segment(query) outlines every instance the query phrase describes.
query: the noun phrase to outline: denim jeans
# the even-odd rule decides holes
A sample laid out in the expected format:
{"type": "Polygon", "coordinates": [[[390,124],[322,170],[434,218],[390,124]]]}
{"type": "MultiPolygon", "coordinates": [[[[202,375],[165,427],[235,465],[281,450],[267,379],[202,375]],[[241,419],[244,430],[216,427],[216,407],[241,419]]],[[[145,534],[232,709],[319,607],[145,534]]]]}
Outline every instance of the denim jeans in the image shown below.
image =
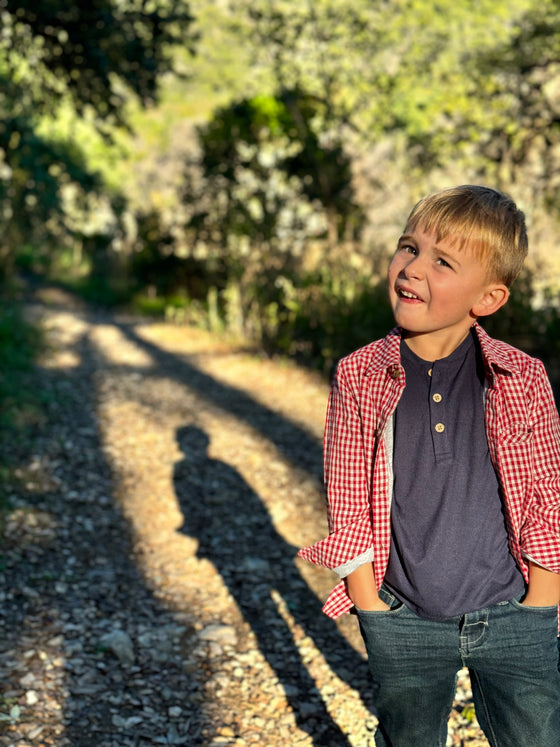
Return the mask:
{"type": "Polygon", "coordinates": [[[560,744],[560,679],[556,607],[536,608],[525,607],[516,600],[507,601],[482,610],[440,622],[425,620],[413,613],[382,586],[380,596],[392,608],[385,612],[356,610],[367,651],[379,724],[375,739],[377,747],[446,747],[447,723],[454,699],[458,670],[468,666],[477,719],[492,747],[552,747],[560,744]]]}

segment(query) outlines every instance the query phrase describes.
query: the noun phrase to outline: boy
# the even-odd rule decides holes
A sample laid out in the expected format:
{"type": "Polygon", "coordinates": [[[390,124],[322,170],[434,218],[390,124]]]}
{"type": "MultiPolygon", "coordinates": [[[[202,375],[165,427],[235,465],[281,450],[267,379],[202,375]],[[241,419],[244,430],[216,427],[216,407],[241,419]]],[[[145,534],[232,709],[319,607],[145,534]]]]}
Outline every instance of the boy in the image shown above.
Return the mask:
{"type": "Polygon", "coordinates": [[[351,354],[339,363],[330,395],[325,436],[325,476],[330,536],[299,552],[302,557],[335,570],[341,578],[323,608],[332,618],[355,608],[367,650],[379,723],[375,744],[396,747],[432,747],[446,744],[447,722],[454,697],[457,671],[469,667],[477,718],[492,747],[554,747],[560,744],[560,678],[557,643],[557,606],[560,600],[560,423],[543,363],[504,343],[491,339],[477,323],[478,317],[491,315],[508,301],[509,287],[523,264],[528,247],[524,216],[508,196],[487,187],[466,185],[429,195],[413,208],[388,271],[389,296],[397,326],[386,337],[351,354]]]}

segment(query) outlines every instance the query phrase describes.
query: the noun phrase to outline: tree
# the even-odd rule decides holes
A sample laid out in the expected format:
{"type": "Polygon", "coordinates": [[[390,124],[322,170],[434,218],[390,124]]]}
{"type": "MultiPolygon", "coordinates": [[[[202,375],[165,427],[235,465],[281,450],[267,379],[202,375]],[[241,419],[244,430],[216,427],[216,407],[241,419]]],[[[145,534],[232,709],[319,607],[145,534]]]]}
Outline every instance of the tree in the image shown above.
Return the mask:
{"type": "Polygon", "coordinates": [[[255,72],[251,75],[255,86],[262,90],[263,84],[282,89],[299,87],[323,101],[332,125],[346,126],[359,133],[363,143],[374,143],[391,130],[403,130],[414,142],[429,146],[429,135],[439,130],[450,131],[469,106],[481,111],[487,104],[492,91],[478,91],[470,84],[471,66],[481,54],[513,41],[520,19],[536,6],[536,0],[401,0],[373,3],[368,0],[309,0],[298,4],[283,0],[230,0],[231,21],[252,51],[255,72]]]}
{"type": "Polygon", "coordinates": [[[325,128],[322,103],[298,89],[280,92],[276,97],[263,95],[239,101],[218,110],[210,122],[199,129],[201,156],[197,169],[191,169],[186,180],[183,202],[187,216],[185,227],[186,238],[184,250],[214,266],[215,285],[236,295],[238,306],[237,316],[246,319],[253,309],[253,324],[282,309],[288,287],[311,265],[314,251],[327,261],[331,254],[358,239],[363,217],[354,199],[349,157],[336,137],[325,128]]]}
{"type": "Polygon", "coordinates": [[[123,106],[130,91],[146,103],[156,98],[159,77],[174,69],[173,48],[179,44],[192,47],[194,40],[188,31],[193,20],[186,0],[92,0],[85,2],[64,3],[59,0],[37,3],[30,0],[6,0],[2,14],[2,33],[0,47],[0,58],[5,76],[14,81],[23,97],[18,105],[23,110],[33,105],[35,111],[51,111],[65,98],[70,97],[80,115],[93,114],[99,124],[112,120],[123,124],[123,106]]]}
{"type": "MultiPolygon", "coordinates": [[[[479,131],[480,151],[490,162],[496,164],[496,174],[503,185],[511,184],[521,179],[522,173],[531,183],[531,197],[543,197],[558,212],[556,196],[560,183],[560,31],[558,25],[558,4],[553,0],[543,0],[523,16],[513,30],[508,44],[499,43],[477,59],[474,68],[473,84],[493,92],[493,117],[486,120],[486,126],[479,131]]],[[[481,122],[480,114],[476,120],[471,117],[469,123],[473,127],[481,122]]]]}
{"type": "Polygon", "coordinates": [[[15,250],[22,243],[64,242],[64,237],[75,233],[78,213],[87,214],[88,190],[101,189],[100,180],[89,172],[78,142],[55,143],[46,138],[39,127],[46,115],[55,116],[63,105],[72,107],[77,118],[86,117],[108,137],[113,126],[126,124],[125,103],[131,95],[146,104],[156,99],[159,78],[173,69],[173,47],[179,43],[190,45],[195,41],[188,31],[193,18],[185,0],[155,0],[149,4],[141,0],[97,0],[69,4],[54,0],[43,3],[5,1],[1,10],[0,51],[0,223],[3,230],[0,245],[0,274],[10,272],[15,250]]]}

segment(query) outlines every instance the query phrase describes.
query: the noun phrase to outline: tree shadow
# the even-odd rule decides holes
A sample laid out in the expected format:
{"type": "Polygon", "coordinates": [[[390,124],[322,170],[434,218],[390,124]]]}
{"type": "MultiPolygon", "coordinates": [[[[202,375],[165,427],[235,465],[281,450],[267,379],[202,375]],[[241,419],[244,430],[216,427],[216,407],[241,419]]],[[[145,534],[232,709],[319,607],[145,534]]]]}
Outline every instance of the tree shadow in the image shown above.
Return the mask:
{"type": "Polygon", "coordinates": [[[219,381],[202,371],[185,356],[170,353],[141,337],[136,331],[132,323],[113,322],[129,340],[149,354],[156,364],[151,372],[147,371],[144,375],[161,376],[162,371],[170,378],[194,391],[211,405],[216,406],[254,428],[277,448],[294,467],[303,470],[321,485],[323,480],[322,447],[317,438],[304,428],[263,404],[259,403],[244,391],[219,381]]]}
{"type": "Polygon", "coordinates": [[[275,594],[280,595],[294,621],[312,638],[333,671],[354,688],[367,681],[367,668],[363,660],[338,631],[335,624],[322,613],[319,601],[300,574],[294,562],[297,549],[286,541],[275,529],[271,517],[259,497],[233,467],[208,455],[209,438],[203,430],[193,425],[187,425],[177,429],[176,438],[184,457],[174,467],[174,484],[177,497],[185,521],[180,531],[198,540],[198,557],[208,559],[216,568],[254,634],[261,652],[282,685],[299,727],[312,735],[315,745],[349,745],[348,740],[328,712],[314,681],[301,658],[288,623],[283,618],[274,599],[275,594]]]}
{"type": "Polygon", "coordinates": [[[20,460],[21,484],[16,487],[0,568],[2,595],[0,614],[0,710],[4,713],[14,702],[20,707],[21,717],[1,724],[0,745],[17,744],[36,742],[20,730],[35,719],[41,743],[59,743],[75,747],[136,747],[149,744],[201,744],[192,727],[199,725],[203,708],[196,699],[201,683],[197,676],[184,674],[181,649],[172,647],[195,633],[186,615],[183,620],[157,602],[135,562],[130,526],[121,512],[110,468],[102,446],[95,394],[94,348],[86,333],[70,347],[80,365],[38,370],[36,384],[45,395],[47,420],[35,427],[30,451],[22,450],[20,460]],[[133,646],[134,661],[125,664],[101,643],[105,635],[117,630],[127,634],[133,646]],[[186,723],[186,701],[193,718],[190,726],[186,723]],[[170,719],[170,708],[183,715],[170,719]],[[36,697],[39,716],[31,708],[36,697]],[[11,693],[5,704],[4,693],[11,693]]]}

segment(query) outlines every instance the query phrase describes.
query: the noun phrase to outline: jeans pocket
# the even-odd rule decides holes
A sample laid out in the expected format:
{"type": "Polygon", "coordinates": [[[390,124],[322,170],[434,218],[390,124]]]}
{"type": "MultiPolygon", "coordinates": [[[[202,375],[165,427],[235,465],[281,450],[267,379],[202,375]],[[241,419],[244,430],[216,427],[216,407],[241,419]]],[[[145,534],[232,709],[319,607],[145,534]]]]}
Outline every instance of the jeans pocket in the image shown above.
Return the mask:
{"type": "Polygon", "coordinates": [[[379,591],[379,598],[390,607],[388,610],[363,610],[356,606],[355,608],[358,615],[367,616],[382,616],[391,615],[399,611],[404,607],[403,603],[399,600],[383,585],[379,591]]]}
{"type": "Polygon", "coordinates": [[[524,604],[516,598],[512,599],[509,603],[516,609],[527,614],[533,614],[544,617],[550,616],[554,616],[558,614],[558,605],[546,606],[529,606],[524,604]]]}

